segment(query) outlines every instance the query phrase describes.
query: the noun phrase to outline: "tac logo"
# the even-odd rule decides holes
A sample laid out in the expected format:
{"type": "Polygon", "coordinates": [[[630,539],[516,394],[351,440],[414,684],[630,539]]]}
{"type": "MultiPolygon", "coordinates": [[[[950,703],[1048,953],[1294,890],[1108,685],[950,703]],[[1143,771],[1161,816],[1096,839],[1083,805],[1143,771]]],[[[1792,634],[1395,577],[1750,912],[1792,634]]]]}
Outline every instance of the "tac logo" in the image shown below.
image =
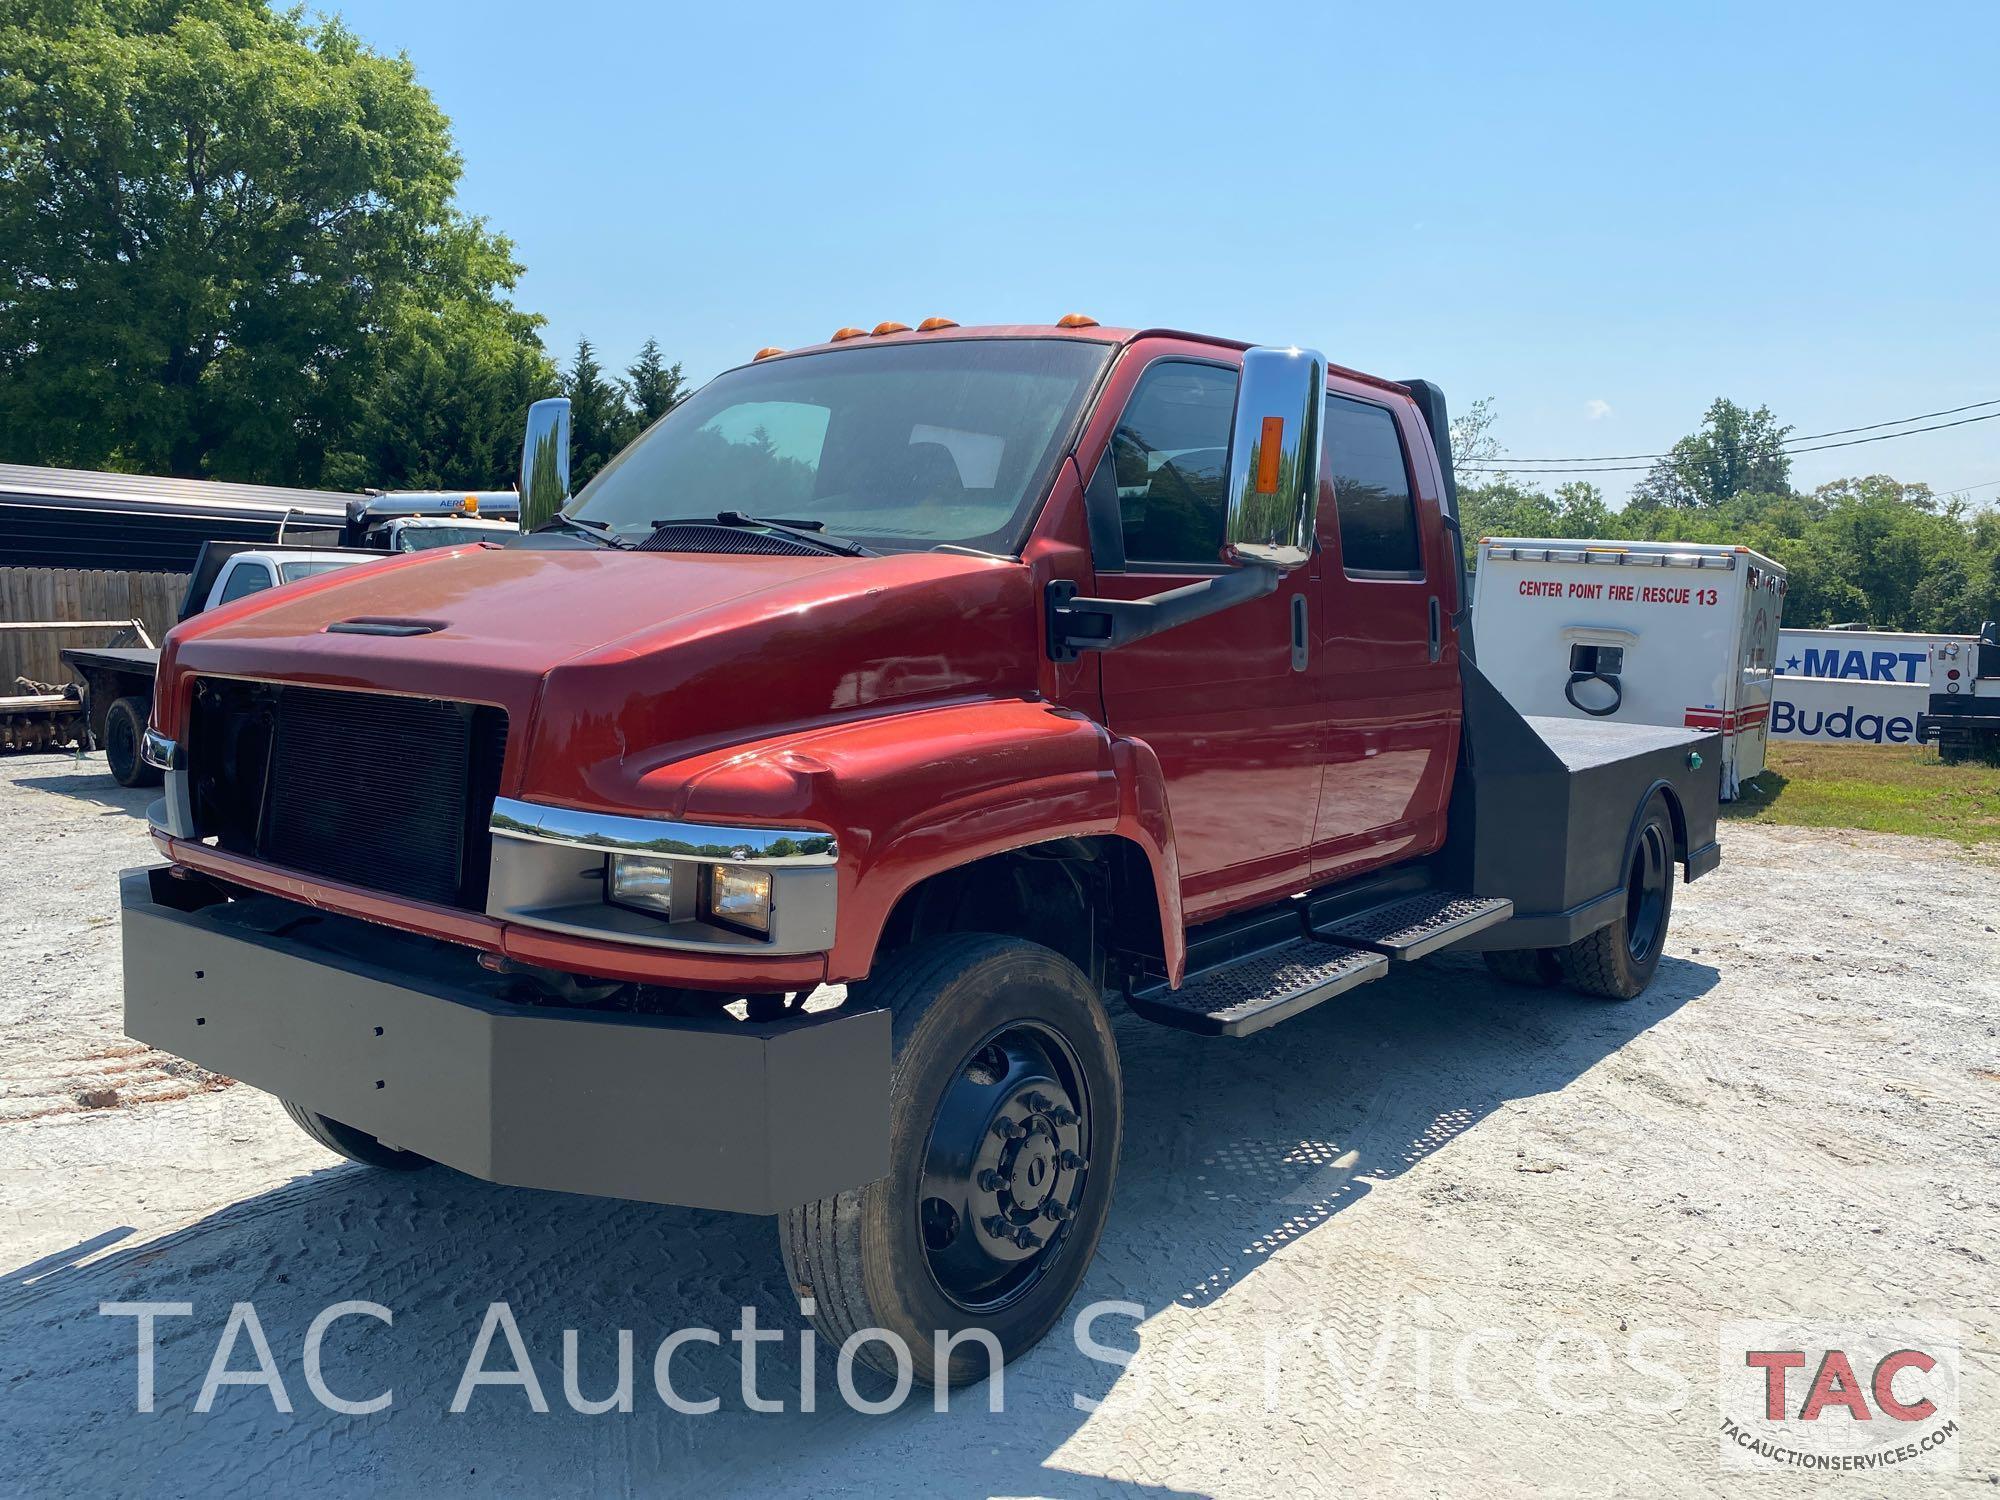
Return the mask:
{"type": "Polygon", "coordinates": [[[1957,1323],[1924,1319],[1847,1324],[1748,1321],[1725,1323],[1720,1330],[1718,1380],[1720,1407],[1719,1452],[1725,1469],[1864,1473],[1877,1470],[1943,1471],[1956,1469],[1958,1448],[1959,1334],[1957,1323]]]}

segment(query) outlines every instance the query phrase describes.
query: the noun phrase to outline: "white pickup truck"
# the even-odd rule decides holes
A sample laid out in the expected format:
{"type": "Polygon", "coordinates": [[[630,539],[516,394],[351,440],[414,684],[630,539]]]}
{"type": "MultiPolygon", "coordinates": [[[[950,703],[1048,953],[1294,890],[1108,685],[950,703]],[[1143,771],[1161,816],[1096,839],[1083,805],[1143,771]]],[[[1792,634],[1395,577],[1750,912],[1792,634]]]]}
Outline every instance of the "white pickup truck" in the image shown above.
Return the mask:
{"type": "MultiPolygon", "coordinates": [[[[81,685],[90,734],[105,749],[108,769],[120,786],[137,787],[158,784],[161,774],[142,760],[140,748],[149,716],[160,654],[157,647],[66,648],[61,656],[81,685]]],[[[324,572],[380,560],[386,553],[209,542],[205,544],[181,606],[180,619],[324,572]]]]}

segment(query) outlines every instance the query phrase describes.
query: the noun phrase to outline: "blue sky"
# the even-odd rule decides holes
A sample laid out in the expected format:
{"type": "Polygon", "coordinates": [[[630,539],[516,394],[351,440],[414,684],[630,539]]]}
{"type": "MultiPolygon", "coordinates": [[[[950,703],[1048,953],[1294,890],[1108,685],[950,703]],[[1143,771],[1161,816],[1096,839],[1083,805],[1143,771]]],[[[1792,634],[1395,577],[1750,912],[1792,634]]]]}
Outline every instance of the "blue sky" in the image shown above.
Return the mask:
{"type": "MultiPolygon", "coordinates": [[[[1321,347],[1337,363],[1440,382],[1455,405],[1492,395],[1513,456],[1652,453],[1693,428],[1712,396],[1766,404],[1806,434],[2000,397],[2000,4],[1961,4],[1233,5],[688,6],[576,0],[564,5],[351,0],[334,8],[374,47],[407,52],[451,118],[466,165],[462,203],[513,238],[528,269],[518,300],[547,316],[550,347],[565,354],[581,332],[621,366],[649,333],[701,379],[763,346],[816,342],[840,325],[945,314],[965,323],[1052,320],[1063,312],[1321,347]]],[[[1795,483],[1879,471],[2000,500],[2000,420],[1797,460],[1795,483]]],[[[1615,500],[1637,474],[1594,475],[1615,500]]]]}

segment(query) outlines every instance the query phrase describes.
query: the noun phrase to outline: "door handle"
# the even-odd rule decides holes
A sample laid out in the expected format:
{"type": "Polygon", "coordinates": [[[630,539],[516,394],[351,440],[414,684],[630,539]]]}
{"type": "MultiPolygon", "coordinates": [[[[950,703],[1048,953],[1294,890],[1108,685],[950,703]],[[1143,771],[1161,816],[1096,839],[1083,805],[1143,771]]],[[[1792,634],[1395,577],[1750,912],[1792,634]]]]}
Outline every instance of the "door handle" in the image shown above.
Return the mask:
{"type": "Polygon", "coordinates": [[[1429,662],[1434,663],[1440,661],[1442,644],[1441,631],[1441,608],[1439,599],[1436,595],[1429,597],[1428,606],[1429,636],[1428,641],[1429,662]]]}
{"type": "Polygon", "coordinates": [[[1302,592],[1292,595],[1290,610],[1291,630],[1291,666],[1295,673],[1306,670],[1309,659],[1308,597],[1302,592]]]}

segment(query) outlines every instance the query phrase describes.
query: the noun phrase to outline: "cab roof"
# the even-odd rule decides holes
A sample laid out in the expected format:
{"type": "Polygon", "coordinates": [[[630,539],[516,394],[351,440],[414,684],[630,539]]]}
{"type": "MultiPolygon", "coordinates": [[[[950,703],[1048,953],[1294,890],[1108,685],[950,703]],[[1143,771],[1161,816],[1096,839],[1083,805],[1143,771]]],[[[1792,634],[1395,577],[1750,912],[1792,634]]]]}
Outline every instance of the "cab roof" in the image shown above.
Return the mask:
{"type": "MultiPolygon", "coordinates": [[[[1141,339],[1158,338],[1205,344],[1239,353],[1255,346],[1246,341],[1170,328],[1105,327],[1094,323],[1071,327],[1053,323],[967,326],[950,325],[929,331],[907,328],[878,333],[861,331],[839,338],[763,354],[758,359],[777,360],[840,349],[895,344],[982,339],[1066,339],[1124,347],[1141,339]]],[[[1408,395],[1404,384],[1332,363],[1328,367],[1331,374],[1408,395]]],[[[759,362],[756,357],[743,364],[759,362]]]]}

